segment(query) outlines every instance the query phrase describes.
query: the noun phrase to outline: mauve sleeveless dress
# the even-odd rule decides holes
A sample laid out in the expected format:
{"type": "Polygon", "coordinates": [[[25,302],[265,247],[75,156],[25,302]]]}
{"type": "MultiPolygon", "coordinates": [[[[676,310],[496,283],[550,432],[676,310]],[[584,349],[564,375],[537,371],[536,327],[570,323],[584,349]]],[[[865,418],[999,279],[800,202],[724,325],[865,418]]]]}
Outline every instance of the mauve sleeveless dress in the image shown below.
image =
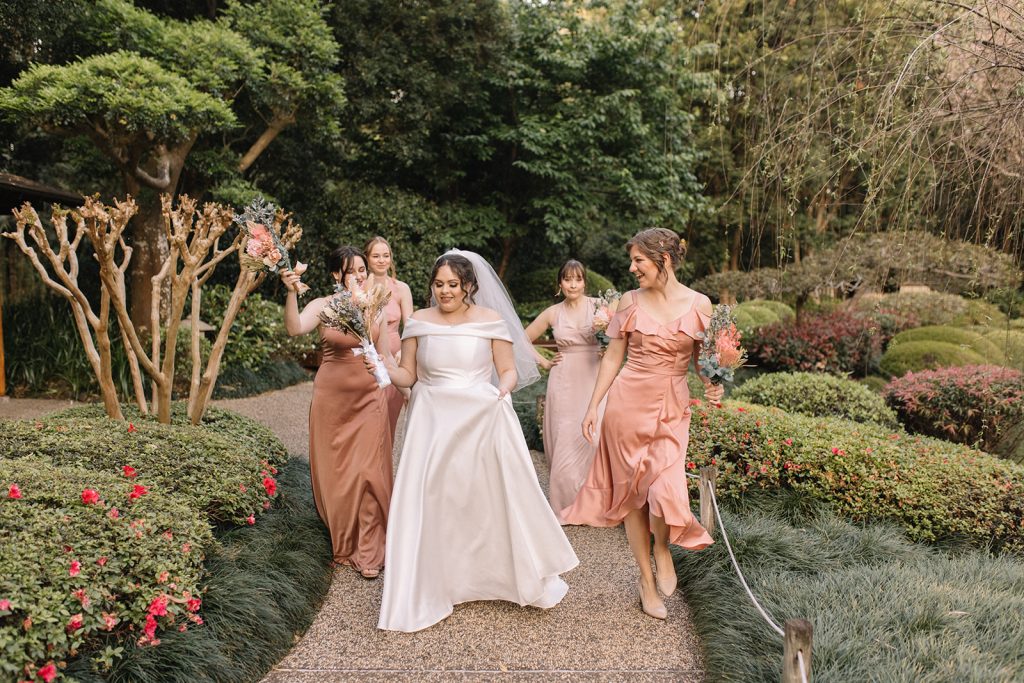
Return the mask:
{"type": "Polygon", "coordinates": [[[598,450],[587,478],[574,503],[561,514],[568,523],[598,526],[616,526],[632,511],[649,505],[651,515],[662,518],[669,527],[669,542],[698,551],[714,542],[690,510],[685,467],[691,414],[686,376],[688,365],[695,350],[696,335],[704,330],[709,318],[698,311],[697,304],[708,299],[699,293],[691,309],[668,324],[660,324],[637,305],[637,292],[624,295],[607,331],[609,338],[627,338],[628,359],[610,388],[600,432],[598,450]]]}
{"type": "Polygon", "coordinates": [[[386,527],[393,483],[392,442],[388,426],[386,395],[365,368],[362,357],[353,355],[352,349],[359,345],[357,337],[320,326],[323,360],[316,374],[309,419],[312,490],[319,515],[330,531],[334,562],[353,566],[357,569],[380,569],[384,563],[386,527]]]}
{"type": "MultiPolygon", "coordinates": [[[[566,318],[564,302],[557,307],[552,331],[562,360],[550,370],[547,388],[542,431],[545,452],[550,469],[549,500],[552,508],[561,523],[561,511],[573,502],[590,469],[596,450],[583,436],[581,427],[595,383],[600,363],[599,346],[593,331],[593,305],[588,301],[583,304],[587,312],[581,326],[575,326],[566,318]]],[[[602,402],[600,413],[605,408],[602,402]]]]}
{"type": "MultiPolygon", "coordinates": [[[[402,317],[401,304],[397,297],[396,281],[388,276],[387,281],[391,292],[391,296],[384,310],[387,324],[387,338],[391,354],[396,357],[401,348],[401,342],[400,325],[402,317]]],[[[390,384],[385,390],[391,439],[394,440],[396,432],[398,419],[406,400],[398,388],[390,384]]]]}

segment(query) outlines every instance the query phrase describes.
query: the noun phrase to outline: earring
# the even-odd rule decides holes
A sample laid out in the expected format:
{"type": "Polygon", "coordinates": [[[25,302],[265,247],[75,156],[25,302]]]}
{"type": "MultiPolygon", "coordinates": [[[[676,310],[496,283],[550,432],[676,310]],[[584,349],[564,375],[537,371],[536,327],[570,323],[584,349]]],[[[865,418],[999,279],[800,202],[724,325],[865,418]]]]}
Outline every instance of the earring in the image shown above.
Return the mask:
{"type": "Polygon", "coordinates": [[[556,292],[556,296],[562,296],[564,297],[560,284],[556,292]]]}

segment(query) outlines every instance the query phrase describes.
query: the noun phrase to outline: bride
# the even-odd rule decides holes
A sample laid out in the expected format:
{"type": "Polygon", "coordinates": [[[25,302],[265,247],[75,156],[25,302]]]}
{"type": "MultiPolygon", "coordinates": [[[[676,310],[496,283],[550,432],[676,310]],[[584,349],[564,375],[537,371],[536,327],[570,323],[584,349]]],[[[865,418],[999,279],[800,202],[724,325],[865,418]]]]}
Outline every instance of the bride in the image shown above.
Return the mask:
{"type": "Polygon", "coordinates": [[[502,600],[543,608],[556,606],[569,588],[559,576],[579,563],[540,488],[519,423],[511,403],[510,392],[539,378],[527,341],[504,288],[486,261],[475,253],[453,250],[437,259],[430,279],[435,306],[414,312],[404,328],[400,366],[388,355],[385,360],[393,384],[412,388],[404,445],[392,498],[386,547],[383,597],[378,628],[410,632],[427,628],[450,615],[455,604],[479,600],[502,600]]]}

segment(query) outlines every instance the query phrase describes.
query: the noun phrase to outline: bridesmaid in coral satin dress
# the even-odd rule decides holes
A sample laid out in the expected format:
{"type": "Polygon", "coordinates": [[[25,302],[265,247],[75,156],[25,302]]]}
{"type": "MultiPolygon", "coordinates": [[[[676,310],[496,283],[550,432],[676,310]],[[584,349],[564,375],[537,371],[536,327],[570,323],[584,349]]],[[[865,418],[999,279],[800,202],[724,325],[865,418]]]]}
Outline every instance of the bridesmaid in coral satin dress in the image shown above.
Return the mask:
{"type": "MultiPolygon", "coordinates": [[[[595,439],[599,404],[607,393],[607,404],[601,424],[598,451],[586,481],[573,504],[562,513],[566,522],[613,527],[624,521],[629,543],[640,570],[640,593],[642,610],[653,617],[665,619],[668,613],[658,591],[669,596],[676,588],[676,574],[668,546],[669,542],[696,551],[714,542],[690,511],[685,472],[690,416],[689,396],[686,378],[689,362],[696,362],[700,343],[697,338],[711,316],[711,304],[707,297],[678,283],[674,271],[682,256],[679,236],[667,229],[651,229],[640,232],[626,244],[631,260],[630,271],[637,276],[640,289],[624,294],[606,333],[610,339],[582,428],[587,439],[595,439]],[[652,532],[657,576],[656,583],[650,562],[652,532]]],[[[718,401],[722,390],[705,381],[707,399],[718,401]]]]}
{"type": "MultiPolygon", "coordinates": [[[[319,325],[319,314],[329,297],[321,297],[311,302],[299,313],[294,287],[298,278],[290,271],[281,274],[289,289],[285,309],[285,326],[290,335],[306,334],[319,326],[323,355],[322,362],[316,375],[309,417],[311,483],[317,510],[330,532],[335,564],[351,566],[367,578],[375,578],[384,565],[386,528],[393,484],[392,441],[388,426],[386,395],[366,372],[362,358],[351,353],[359,344],[358,338],[319,325]]],[[[365,258],[355,247],[341,247],[328,256],[328,267],[337,282],[345,281],[349,287],[361,287],[366,279],[365,258]]],[[[381,344],[381,328],[374,325],[375,343],[381,344]]]]}
{"type": "Polygon", "coordinates": [[[549,484],[549,503],[561,523],[561,511],[572,503],[588,474],[596,451],[596,446],[583,437],[580,428],[597,377],[600,360],[599,347],[593,329],[594,300],[585,295],[585,268],[579,261],[569,260],[559,270],[557,282],[564,301],[547,308],[525,329],[527,335],[533,342],[551,327],[558,351],[550,362],[538,354],[538,364],[550,370],[548,381],[543,419],[543,443],[550,471],[549,484]]]}
{"type": "MultiPolygon", "coordinates": [[[[391,292],[392,296],[385,309],[387,328],[387,340],[391,354],[400,359],[401,339],[401,328],[408,320],[414,309],[411,292],[407,284],[397,280],[392,251],[386,239],[380,236],[375,236],[368,241],[364,247],[364,252],[370,272],[370,284],[377,282],[384,282],[391,292]]],[[[408,395],[394,385],[389,385],[385,390],[388,409],[391,437],[394,441],[399,417],[408,395]]]]}

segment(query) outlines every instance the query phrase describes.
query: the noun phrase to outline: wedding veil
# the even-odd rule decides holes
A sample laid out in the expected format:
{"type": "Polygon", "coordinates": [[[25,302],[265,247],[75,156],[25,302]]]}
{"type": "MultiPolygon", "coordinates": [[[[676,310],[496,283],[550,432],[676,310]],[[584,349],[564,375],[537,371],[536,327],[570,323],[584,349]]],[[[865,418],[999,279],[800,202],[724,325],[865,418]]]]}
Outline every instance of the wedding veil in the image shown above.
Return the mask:
{"type": "Polygon", "coordinates": [[[476,304],[495,310],[506,323],[513,342],[514,357],[518,380],[514,392],[540,379],[540,375],[531,343],[524,330],[508,292],[492,267],[485,259],[475,252],[452,249],[445,254],[455,254],[465,257],[472,265],[476,274],[479,288],[473,299],[476,304]]]}

